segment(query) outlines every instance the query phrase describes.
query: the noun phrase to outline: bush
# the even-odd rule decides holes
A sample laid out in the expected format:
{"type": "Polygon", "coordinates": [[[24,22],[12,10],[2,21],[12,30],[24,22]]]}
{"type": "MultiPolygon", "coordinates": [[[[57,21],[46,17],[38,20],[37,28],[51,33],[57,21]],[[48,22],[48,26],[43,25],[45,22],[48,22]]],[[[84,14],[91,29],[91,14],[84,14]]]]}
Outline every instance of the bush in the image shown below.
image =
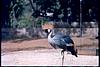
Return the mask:
{"type": "Polygon", "coordinates": [[[32,27],[32,21],[30,19],[23,17],[25,18],[22,18],[18,21],[17,26],[18,24],[18,28],[28,28],[32,27]]]}

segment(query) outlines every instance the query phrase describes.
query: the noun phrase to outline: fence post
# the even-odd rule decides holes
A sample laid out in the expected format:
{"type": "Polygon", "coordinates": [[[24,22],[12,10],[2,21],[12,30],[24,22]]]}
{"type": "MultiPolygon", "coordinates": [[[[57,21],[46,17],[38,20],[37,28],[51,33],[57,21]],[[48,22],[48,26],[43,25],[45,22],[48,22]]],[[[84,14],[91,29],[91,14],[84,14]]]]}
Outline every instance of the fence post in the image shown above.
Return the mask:
{"type": "Polygon", "coordinates": [[[99,48],[96,48],[96,56],[100,55],[99,54],[99,48]]]}

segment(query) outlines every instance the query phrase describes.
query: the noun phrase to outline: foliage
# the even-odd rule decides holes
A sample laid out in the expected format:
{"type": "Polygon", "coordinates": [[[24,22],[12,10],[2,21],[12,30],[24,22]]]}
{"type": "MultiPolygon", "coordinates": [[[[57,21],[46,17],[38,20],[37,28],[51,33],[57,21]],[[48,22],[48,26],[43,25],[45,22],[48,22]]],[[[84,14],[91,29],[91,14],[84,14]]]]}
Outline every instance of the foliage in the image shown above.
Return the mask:
{"type": "Polygon", "coordinates": [[[42,25],[43,24],[47,22],[48,20],[46,18],[38,17],[40,18],[36,18],[35,23],[35,27],[41,27],[42,25]]]}
{"type": "MultiPolygon", "coordinates": [[[[32,13],[31,11],[27,12],[32,14],[30,15],[34,17],[32,18],[36,18],[33,20],[35,21],[35,19],[40,17],[47,18],[50,20],[48,21],[59,21],[68,22],[70,24],[73,22],[80,22],[80,3],[83,6],[81,6],[82,8],[82,22],[98,21],[97,17],[98,13],[97,14],[98,10],[98,0],[92,0],[86,1],[88,0],[82,0],[82,3],[79,2],[81,1],[79,0],[3,0],[2,3],[3,8],[1,9],[3,10],[2,13],[2,27],[4,27],[8,26],[8,27],[12,25],[12,27],[16,27],[17,23],[18,22],[19,22],[20,17],[24,15],[22,14],[26,14],[23,12],[25,8],[27,11],[27,8],[25,7],[29,6],[29,9],[32,9],[32,13]],[[53,13],[53,15],[52,16],[48,16],[47,13],[53,13]]],[[[40,19],[36,22],[35,23],[40,25],[44,19],[40,20],[40,19]]]]}
{"type": "Polygon", "coordinates": [[[15,18],[17,18],[21,15],[23,11],[21,11],[25,8],[23,7],[24,5],[24,0],[12,0],[9,8],[9,14],[12,14],[10,15],[15,14],[15,18]]]}
{"type": "Polygon", "coordinates": [[[76,19],[73,19],[72,15],[74,15],[74,18],[77,17],[75,18],[79,18],[79,12],[78,12],[80,8],[79,7],[79,1],[78,0],[74,1],[68,0],[32,0],[34,1],[30,0],[29,1],[32,7],[33,11],[33,12],[32,16],[36,17],[40,16],[47,17],[47,13],[53,13],[53,16],[48,18],[50,18],[50,20],[55,21],[61,21],[61,20],[65,22],[67,22],[69,19],[73,21],[78,21],[76,19]],[[78,9],[77,11],[75,8],[79,8],[78,9]],[[72,10],[74,9],[75,9],[76,10],[72,10]],[[69,9],[70,7],[70,11],[69,9]],[[69,14],[70,12],[70,16],[69,14]],[[74,4],[74,7],[73,6],[74,4]],[[78,14],[78,17],[77,16],[78,14]]]}
{"type": "Polygon", "coordinates": [[[22,15],[24,8],[24,0],[12,0],[9,8],[9,18],[11,19],[9,19],[12,27],[15,28],[16,28],[17,24],[17,19],[22,15]]]}
{"type": "Polygon", "coordinates": [[[32,20],[28,18],[24,17],[21,17],[19,21],[18,20],[17,25],[18,27],[16,28],[25,28],[23,27],[28,28],[32,27],[32,20]]]}

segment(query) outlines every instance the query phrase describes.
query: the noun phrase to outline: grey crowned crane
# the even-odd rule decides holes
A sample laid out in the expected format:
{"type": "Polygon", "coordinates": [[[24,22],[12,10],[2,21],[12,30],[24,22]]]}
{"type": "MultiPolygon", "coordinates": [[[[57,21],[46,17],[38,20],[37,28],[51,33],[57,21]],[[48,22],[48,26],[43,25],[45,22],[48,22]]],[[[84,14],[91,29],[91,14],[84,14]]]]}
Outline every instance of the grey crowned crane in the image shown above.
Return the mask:
{"type": "Polygon", "coordinates": [[[77,50],[75,50],[74,45],[74,43],[70,36],[59,33],[60,34],[54,34],[52,30],[48,29],[46,31],[48,34],[48,41],[52,47],[56,49],[57,48],[61,48],[62,49],[61,54],[63,56],[62,59],[62,64],[63,66],[64,56],[64,51],[70,51],[72,55],[76,55],[74,56],[78,57],[77,54],[77,50]]]}

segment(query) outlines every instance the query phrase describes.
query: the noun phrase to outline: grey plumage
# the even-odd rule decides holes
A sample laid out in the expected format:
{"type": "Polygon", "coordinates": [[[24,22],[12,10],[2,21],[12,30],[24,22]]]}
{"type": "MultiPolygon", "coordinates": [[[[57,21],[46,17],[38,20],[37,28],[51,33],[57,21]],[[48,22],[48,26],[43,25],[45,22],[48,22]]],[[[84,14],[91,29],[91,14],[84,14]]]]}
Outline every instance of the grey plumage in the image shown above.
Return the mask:
{"type": "MultiPolygon", "coordinates": [[[[62,34],[62,33],[53,34],[53,32],[49,30],[50,34],[49,32],[48,39],[48,41],[52,47],[56,48],[54,49],[59,48],[63,49],[61,52],[61,53],[63,56],[62,61],[64,58],[64,51],[70,51],[73,56],[74,54],[77,58],[77,51],[75,51],[74,45],[74,41],[72,40],[70,36],[62,34]]],[[[63,65],[63,62],[62,63],[63,65]]]]}

